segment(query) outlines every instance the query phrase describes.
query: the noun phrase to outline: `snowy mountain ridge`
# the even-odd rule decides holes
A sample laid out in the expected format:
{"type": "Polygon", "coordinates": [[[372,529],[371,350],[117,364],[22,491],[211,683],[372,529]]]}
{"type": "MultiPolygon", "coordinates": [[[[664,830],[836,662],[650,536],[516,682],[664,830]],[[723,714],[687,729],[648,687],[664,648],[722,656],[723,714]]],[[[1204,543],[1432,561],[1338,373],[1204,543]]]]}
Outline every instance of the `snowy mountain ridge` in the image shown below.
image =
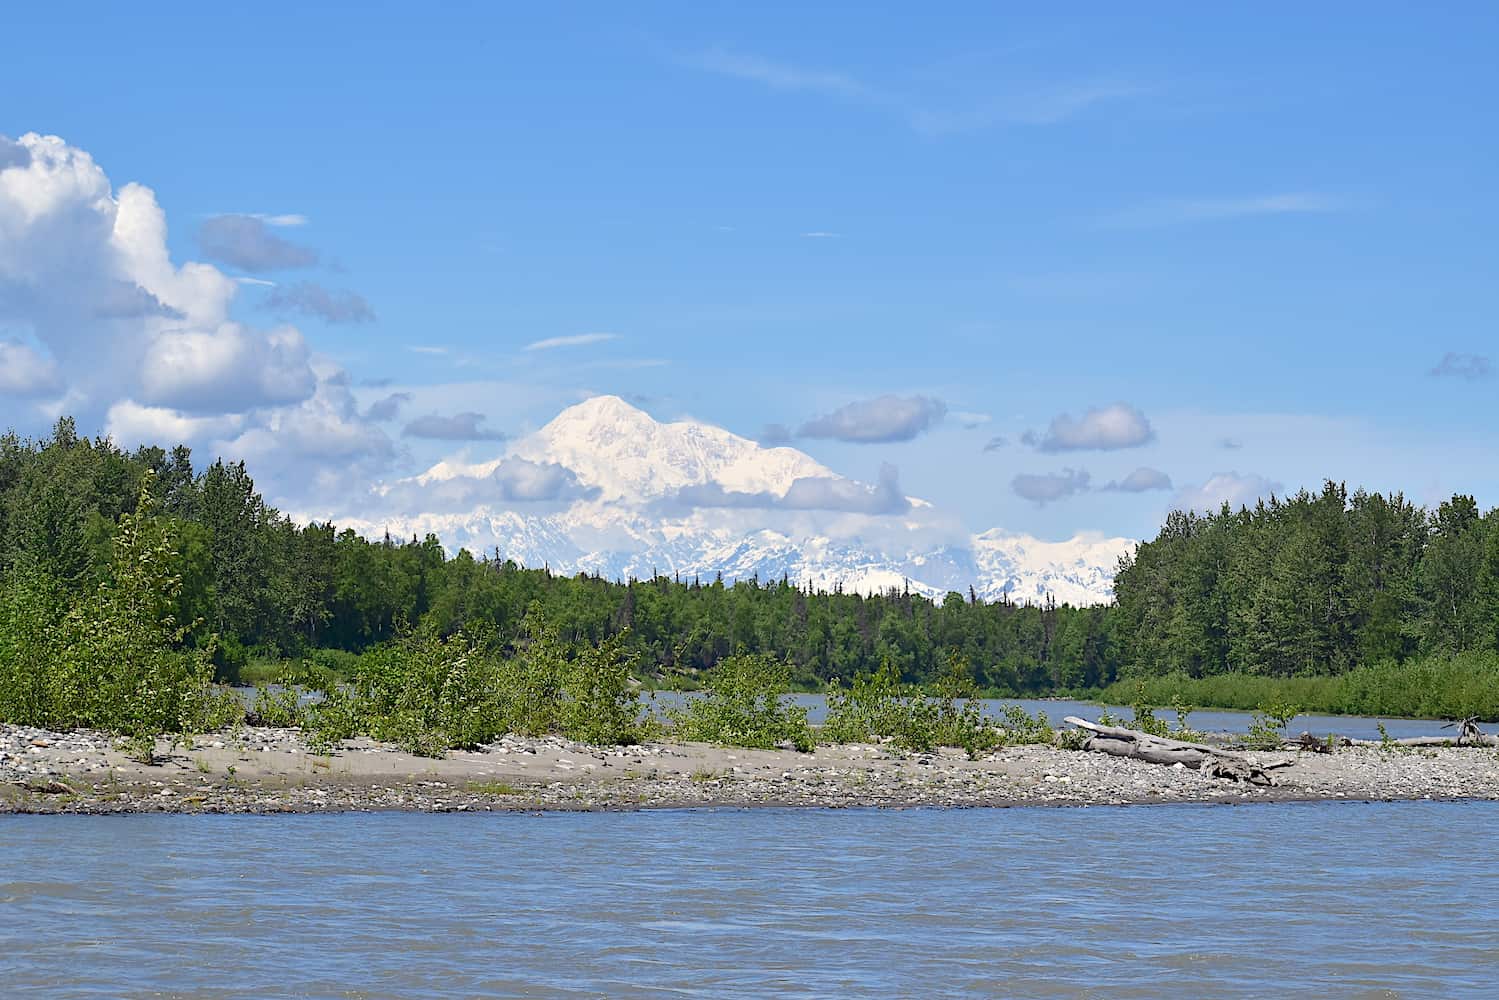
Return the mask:
{"type": "Polygon", "coordinates": [[[618,579],[662,573],[704,579],[789,579],[801,585],[864,592],[904,587],[937,598],[950,591],[1038,604],[1049,595],[1062,604],[1108,603],[1118,557],[1134,546],[1133,540],[1085,534],[1057,543],[997,530],[966,535],[927,503],[899,493],[892,474],[876,486],[844,478],[793,447],[766,447],[718,427],[695,421],[660,422],[616,396],[599,396],[568,408],[535,433],[514,443],[499,457],[479,463],[446,462],[382,489],[385,498],[402,497],[402,505],[382,520],[345,521],[365,534],[436,534],[452,552],[459,547],[565,573],[587,572],[618,579]]]}

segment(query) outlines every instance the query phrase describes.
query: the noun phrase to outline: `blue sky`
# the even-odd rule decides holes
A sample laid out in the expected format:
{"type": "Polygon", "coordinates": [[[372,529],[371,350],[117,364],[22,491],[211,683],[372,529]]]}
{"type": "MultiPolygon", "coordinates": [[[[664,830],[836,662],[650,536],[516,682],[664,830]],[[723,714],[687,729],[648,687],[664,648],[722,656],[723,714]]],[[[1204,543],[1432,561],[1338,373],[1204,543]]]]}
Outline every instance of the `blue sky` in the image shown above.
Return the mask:
{"type": "MultiPolygon", "coordinates": [[[[404,475],[460,447],[479,457],[498,448],[483,432],[524,433],[589,392],[620,393],[662,418],[690,415],[754,437],[772,423],[793,431],[853,403],[921,398],[921,427],[873,441],[804,436],[792,442],[841,473],[872,482],[889,462],[905,490],[958,512],[967,524],[1061,537],[1083,529],[1148,536],[1172,504],[1318,483],[1326,475],[1432,502],[1456,490],[1498,503],[1499,275],[1495,275],[1499,166],[1499,9],[1487,4],[1410,5],[1083,5],[1030,15],[990,4],[915,6],[601,5],[548,12],[489,4],[323,8],[271,3],[230,10],[198,5],[9,10],[0,79],[0,136],[55,135],[90,155],[118,190],[131,180],[150,188],[165,215],[172,261],[210,260],[241,283],[231,314],[250,326],[293,321],[311,351],[341,368],[361,409],[398,391],[410,396],[381,427],[392,444],[362,475],[404,475]],[[415,419],[481,413],[443,441],[401,434],[415,419]],[[257,233],[212,229],[223,215],[256,215],[257,233]],[[1083,429],[1074,448],[1044,445],[1068,419],[1083,429]]],[[[31,432],[45,426],[55,402],[0,387],[0,421],[31,432]]],[[[47,351],[23,309],[0,310],[0,341],[47,351]]],[[[105,399],[93,389],[72,408],[103,421],[105,399]]],[[[308,447],[306,462],[340,460],[308,447]]]]}

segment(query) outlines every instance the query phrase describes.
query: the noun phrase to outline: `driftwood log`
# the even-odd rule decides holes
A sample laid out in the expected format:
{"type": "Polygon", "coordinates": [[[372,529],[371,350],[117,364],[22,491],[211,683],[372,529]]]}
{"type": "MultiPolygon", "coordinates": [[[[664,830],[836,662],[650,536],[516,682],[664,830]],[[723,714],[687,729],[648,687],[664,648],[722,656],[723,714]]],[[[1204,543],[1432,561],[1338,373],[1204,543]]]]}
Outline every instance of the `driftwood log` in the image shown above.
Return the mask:
{"type": "Polygon", "coordinates": [[[1289,761],[1262,765],[1251,762],[1244,756],[1204,744],[1178,740],[1120,727],[1100,725],[1077,717],[1067,717],[1064,721],[1091,734],[1082,749],[1163,765],[1179,764],[1213,777],[1265,786],[1274,784],[1269,772],[1272,768],[1287,766],[1289,761]]]}
{"type": "MultiPolygon", "coordinates": [[[[1370,740],[1341,737],[1334,737],[1334,744],[1340,746],[1383,747],[1441,747],[1445,746],[1468,747],[1499,747],[1499,737],[1484,733],[1477,727],[1477,718],[1469,718],[1448,724],[1441,728],[1455,728],[1459,731],[1454,736],[1432,736],[1414,737],[1386,740],[1370,740]]],[[[1320,742],[1308,733],[1303,733],[1297,746],[1301,747],[1311,742],[1320,742]]]]}

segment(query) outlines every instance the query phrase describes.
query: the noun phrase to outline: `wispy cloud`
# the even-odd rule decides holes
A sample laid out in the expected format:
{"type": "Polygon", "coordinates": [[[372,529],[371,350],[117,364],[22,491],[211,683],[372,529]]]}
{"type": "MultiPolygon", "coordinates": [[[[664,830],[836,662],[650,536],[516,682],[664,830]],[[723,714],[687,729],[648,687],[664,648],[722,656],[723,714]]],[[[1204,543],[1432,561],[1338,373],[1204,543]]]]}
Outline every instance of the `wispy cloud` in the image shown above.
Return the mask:
{"type": "Polygon", "coordinates": [[[233,216],[253,219],[273,227],[297,227],[306,225],[310,222],[306,215],[295,213],[278,214],[258,212],[227,212],[225,213],[216,213],[214,217],[233,216]]]}
{"type": "Polygon", "coordinates": [[[751,55],[714,48],[688,57],[684,60],[687,64],[709,72],[755,82],[780,91],[805,91],[836,97],[873,101],[881,100],[878,94],[854,78],[839,72],[800,68],[751,55]]]}
{"type": "Polygon", "coordinates": [[[452,441],[504,441],[508,436],[502,432],[482,427],[486,420],[484,415],[472,411],[458,413],[450,417],[433,414],[419,417],[406,425],[402,433],[408,437],[452,441]]]}
{"type": "Polygon", "coordinates": [[[252,274],[309,267],[318,263],[319,255],[315,249],[287,241],[269,230],[278,225],[259,215],[218,215],[204,220],[197,233],[200,248],[210,257],[252,274]]]}
{"type": "Polygon", "coordinates": [[[523,347],[525,351],[541,351],[569,347],[583,346],[611,341],[619,339],[619,335],[612,333],[586,333],[542,339],[530,343],[523,347]]]}
{"type": "Polygon", "coordinates": [[[1091,476],[1084,470],[1065,468],[1060,473],[1048,474],[1019,474],[1012,479],[1011,488],[1015,494],[1040,506],[1055,502],[1088,490],[1091,476]]]}
{"type": "Polygon", "coordinates": [[[1107,226],[1125,228],[1148,228],[1222,221],[1253,217],[1306,214],[1323,214],[1346,210],[1348,206],[1345,201],[1329,195],[1309,192],[1298,192],[1228,198],[1165,199],[1143,204],[1114,214],[1102,220],[1107,226]]]}
{"type": "Polygon", "coordinates": [[[595,363],[590,367],[621,369],[629,370],[654,368],[667,366],[671,364],[670,359],[624,359],[600,361],[595,363]]]}
{"type": "Polygon", "coordinates": [[[329,323],[364,323],[376,320],[374,310],[362,296],[353,291],[329,289],[313,282],[301,282],[291,286],[278,288],[264,301],[265,308],[285,313],[298,312],[320,318],[329,323]]]}
{"type": "Polygon", "coordinates": [[[805,93],[858,104],[895,116],[917,131],[927,134],[946,134],[978,131],[1000,125],[1049,125],[1068,120],[1100,104],[1141,96],[1152,90],[1127,81],[1093,80],[980,97],[964,105],[954,106],[872,84],[842,71],[802,67],[745,53],[715,48],[681,58],[684,64],[710,73],[755,83],[781,93],[805,93]]]}
{"type": "Polygon", "coordinates": [[[1480,355],[1448,352],[1437,365],[1430,370],[1429,374],[1436,377],[1456,377],[1474,381],[1489,378],[1494,374],[1494,367],[1490,358],[1480,355]]]}
{"type": "Polygon", "coordinates": [[[416,353],[430,355],[445,355],[449,353],[448,347],[419,345],[408,345],[407,350],[416,353]]]}
{"type": "Polygon", "coordinates": [[[825,231],[812,231],[810,232],[805,232],[801,234],[802,238],[817,239],[834,239],[842,237],[840,233],[825,231]]]}

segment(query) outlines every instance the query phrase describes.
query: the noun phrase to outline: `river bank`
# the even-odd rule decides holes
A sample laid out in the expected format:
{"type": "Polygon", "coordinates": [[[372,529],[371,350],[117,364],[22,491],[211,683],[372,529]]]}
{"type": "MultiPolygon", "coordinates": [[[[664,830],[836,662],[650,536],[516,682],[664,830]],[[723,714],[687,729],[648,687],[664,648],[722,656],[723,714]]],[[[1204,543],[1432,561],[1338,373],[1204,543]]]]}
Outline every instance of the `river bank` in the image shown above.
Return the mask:
{"type": "Polygon", "coordinates": [[[1248,753],[1255,762],[1294,760],[1275,772],[1275,786],[1256,787],[1215,779],[1191,770],[1045,746],[1006,747],[973,761],[953,749],[919,755],[871,745],[820,746],[812,753],[749,750],[696,743],[653,743],[630,747],[594,747],[557,738],[507,737],[477,751],[454,751],[442,760],[413,756],[394,746],[363,739],[348,741],[328,755],[314,753],[298,730],[258,727],[195,738],[189,746],[158,741],[156,762],[148,765],[126,757],[107,734],[0,726],[0,812],[121,813],[145,812],[504,811],[731,807],[765,805],[820,807],[952,807],[1332,800],[1499,799],[1499,752],[1480,748],[1437,748],[1397,751],[1360,747],[1330,753],[1248,753]]]}

